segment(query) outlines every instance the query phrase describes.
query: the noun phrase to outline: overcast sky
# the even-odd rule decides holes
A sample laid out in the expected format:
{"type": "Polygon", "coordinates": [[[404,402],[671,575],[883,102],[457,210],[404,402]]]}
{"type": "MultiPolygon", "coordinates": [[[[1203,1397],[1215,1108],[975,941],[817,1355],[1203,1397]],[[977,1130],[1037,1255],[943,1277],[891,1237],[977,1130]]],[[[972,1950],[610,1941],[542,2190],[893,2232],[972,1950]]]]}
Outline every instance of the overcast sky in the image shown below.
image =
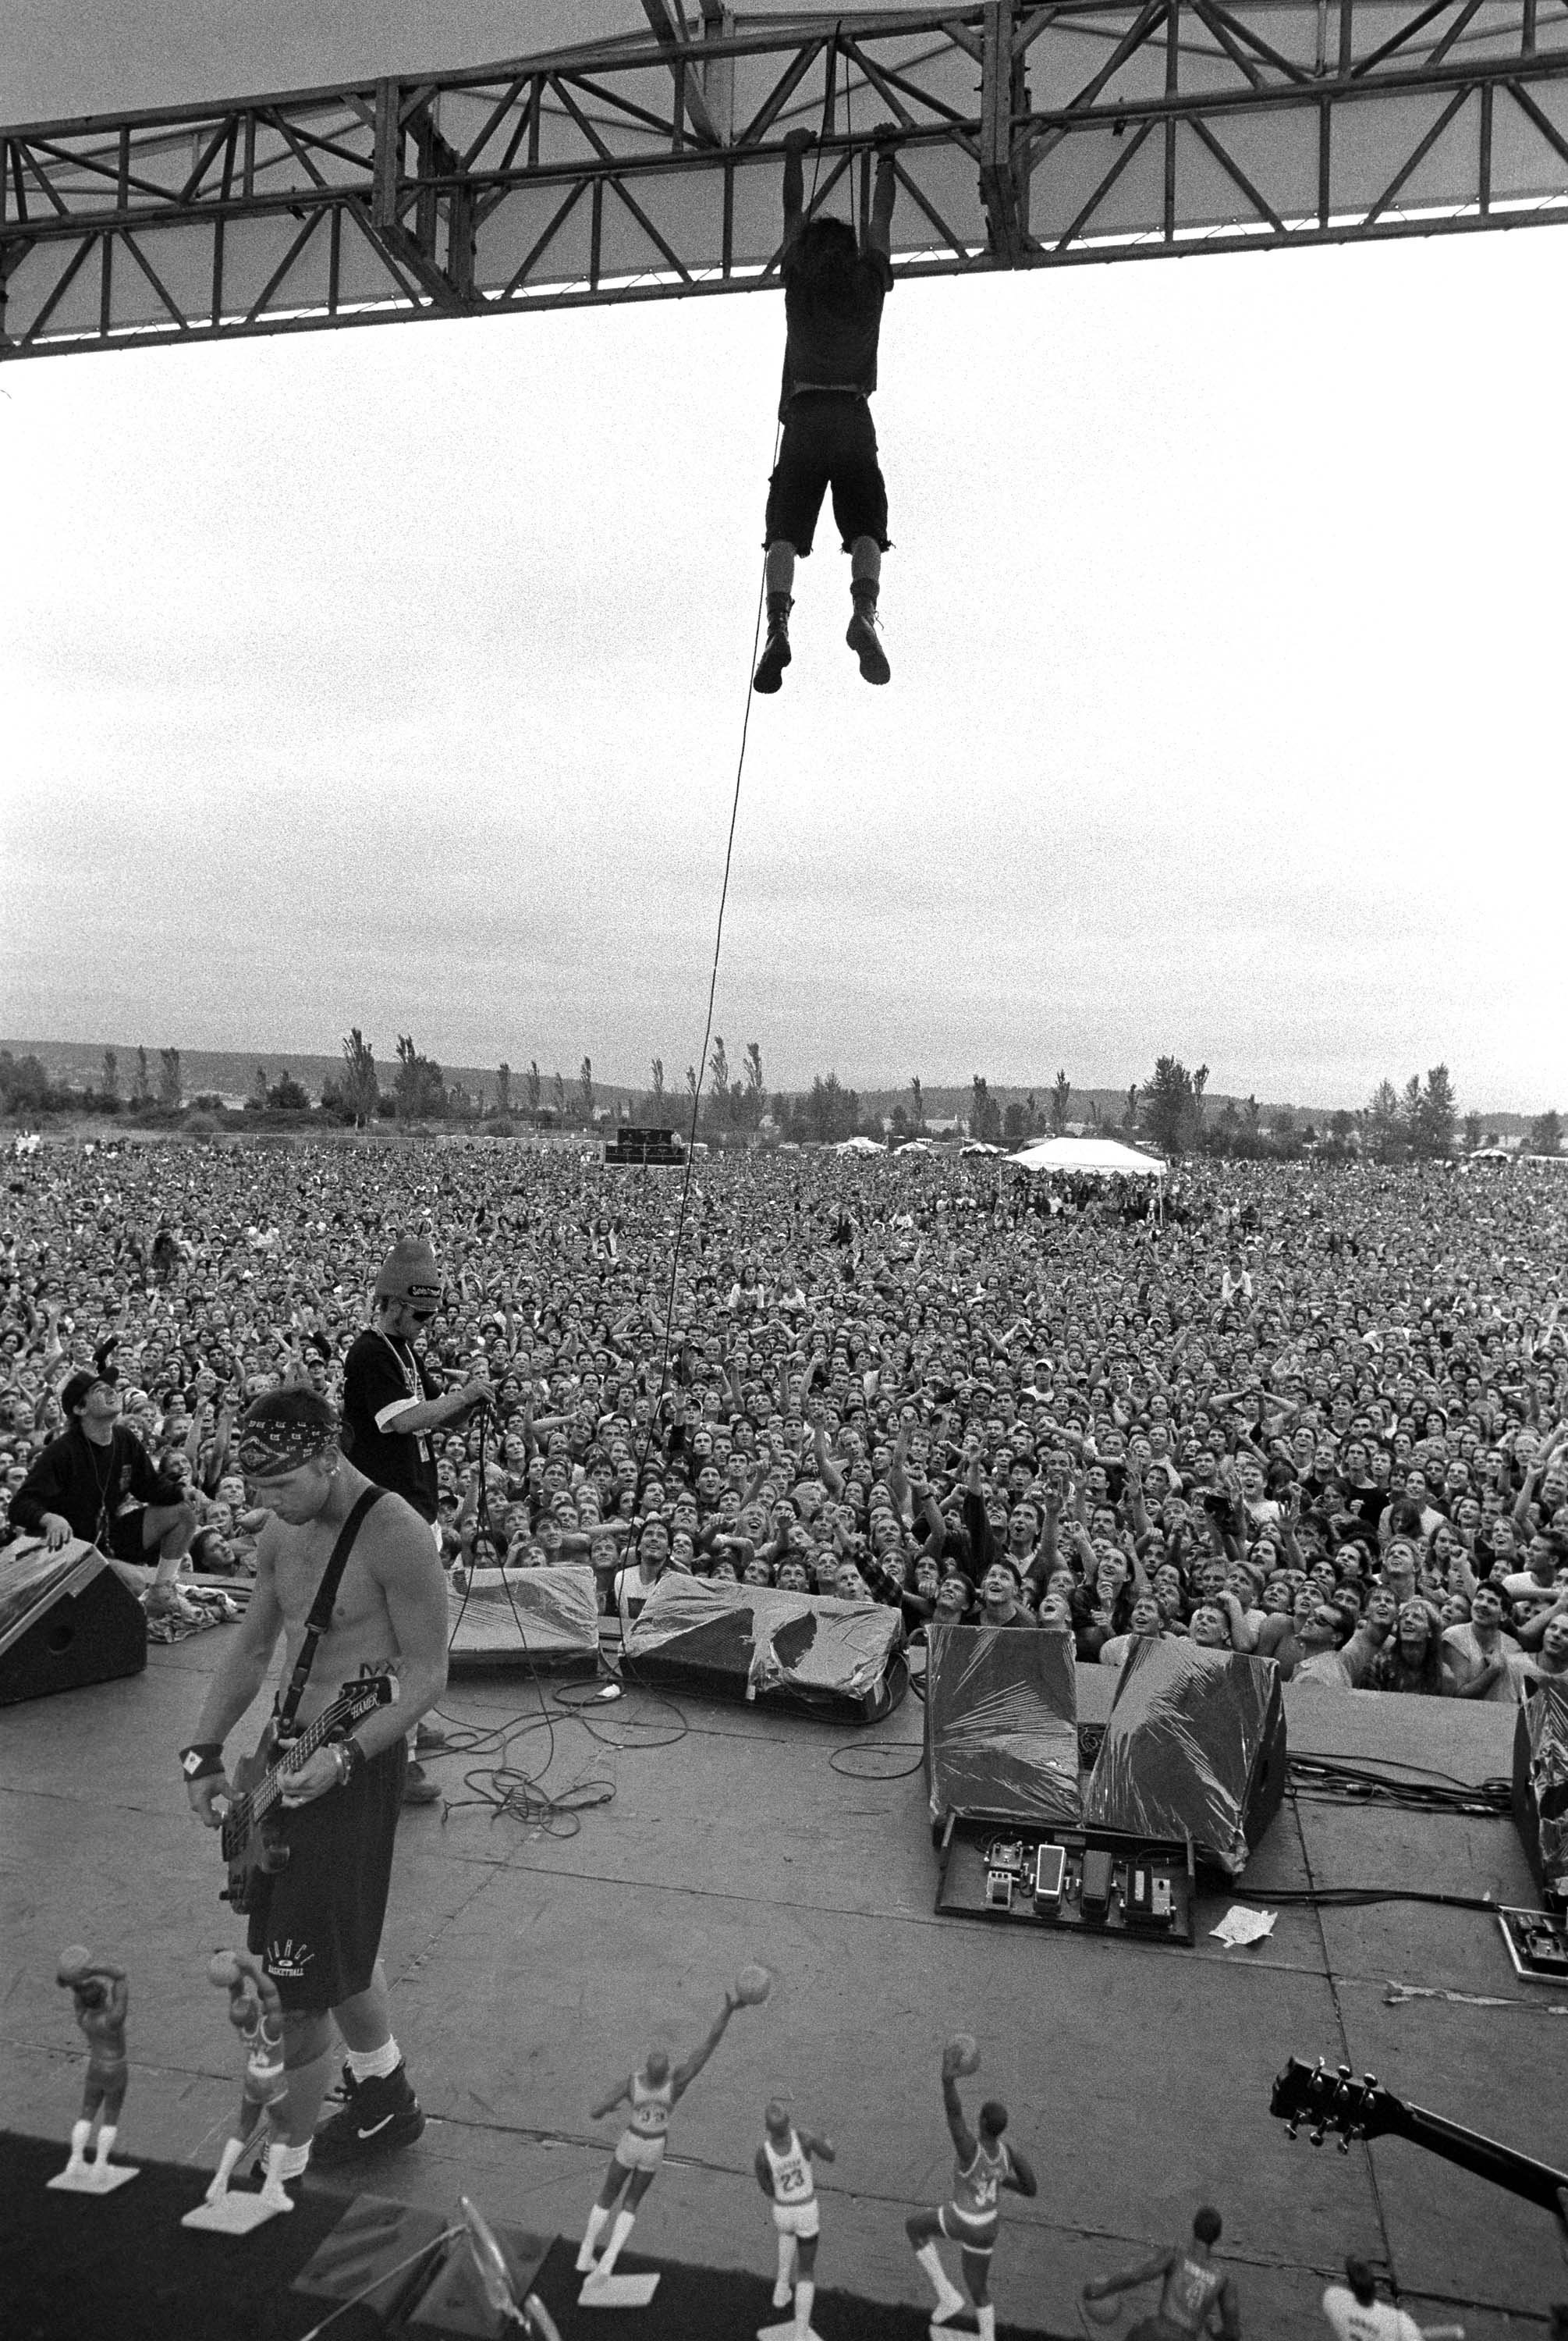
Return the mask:
{"type": "MultiPolygon", "coordinates": [[[[796,657],[779,697],[752,705],[716,1020],[734,1059],[759,1040],[769,1088],[830,1068],[861,1087],[908,1079],[1126,1085],[1166,1050],[1210,1066],[1210,1088],[1335,1105],[1446,1060],[1464,1107],[1568,1105],[1562,945],[1564,466],[1556,461],[1568,232],[1546,230],[1378,249],[1213,258],[898,287],[887,305],[876,413],[893,509],[883,593],[893,685],[869,691],[843,644],[849,570],[825,529],[797,582],[796,657]]],[[[293,1051],[329,1049],[352,1021],[389,1057],[401,1030],[444,1061],[595,1068],[624,1086],[661,1054],[673,1086],[698,1049],[751,652],[783,319],[773,294],[0,366],[3,1027],[12,1035],[293,1051]]],[[[188,1],[114,12],[68,69],[42,5],[20,11],[0,55],[8,119],[312,81],[382,63],[465,62],[642,18],[640,8],[471,9],[338,9],[331,51],[306,38],[319,10],[271,11],[272,45],[188,1]]]]}

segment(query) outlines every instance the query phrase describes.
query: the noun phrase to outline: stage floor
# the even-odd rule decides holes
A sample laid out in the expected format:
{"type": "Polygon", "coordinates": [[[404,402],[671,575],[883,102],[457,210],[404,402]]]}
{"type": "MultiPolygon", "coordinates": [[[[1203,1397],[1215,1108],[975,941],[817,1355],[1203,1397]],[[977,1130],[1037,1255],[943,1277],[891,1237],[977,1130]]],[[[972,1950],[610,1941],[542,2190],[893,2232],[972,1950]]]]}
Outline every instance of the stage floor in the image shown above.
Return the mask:
{"type": "MultiPolygon", "coordinates": [[[[982,2093],[1001,2095],[1042,2182],[1036,2203],[1007,2197],[994,2288],[1004,2318],[1070,2335],[1081,2281],[1184,2236],[1198,2202],[1219,2205],[1250,2336],[1321,2334],[1320,2291],[1352,2247],[1385,2264],[1420,2323],[1463,2322],[1472,2341],[1544,2332],[1545,2303],[1568,2292],[1551,2221],[1536,2210],[1398,2140],[1315,2153],[1268,2115],[1269,2082],[1288,2054],[1345,2061],[1412,2100],[1548,2160],[1563,2159],[1568,1993],[1517,1981],[1491,1916],[1411,1905],[1281,1912],[1271,1939],[1235,1951],[1207,1935],[1229,1902],[1311,1884],[1404,1886],[1533,1902],[1531,1878],[1512,1824],[1287,1799],[1238,1891],[1203,1898],[1194,1951],[938,1919],[914,1700],[869,1731],[688,1698],[677,1743],[640,1748],[677,1727],[667,1702],[640,1691],[555,1728],[550,1788],[600,1778],[615,1789],[569,1837],[474,1806],[404,1816],[386,1939],[398,2034],[430,2126],[404,2155],[333,2175],[334,2185],[445,2208],[466,2191],[498,2222],[577,2235],[617,2132],[587,2108],[655,2040],[681,2048],[699,2037],[739,1966],[759,1957],[779,1978],[768,2006],[742,2013],[674,2119],[670,2156],[634,2231],[639,2252],[769,2273],[773,2234],[750,2167],[765,2098],[778,2092],[839,2147],[824,2183],[820,2283],[896,2302],[927,2296],[902,2231],[908,2208],[943,2197],[951,2166],[936,2074],[943,2037],[961,2026],[983,2042],[982,2093]],[[850,1744],[887,1747],[890,1780],[843,1777],[829,1758],[850,1744]]],[[[190,1818],[174,1763],[231,1628],[152,1652],[144,1676],[6,1709],[0,1824],[4,1894],[0,2124],[65,2140],[80,2094],[81,2042],[53,1973],[61,1948],[76,1939],[122,1957],[131,1971],[131,2088],[118,2152],[210,2167],[237,2093],[232,2029],[203,1970],[213,1949],[235,1941],[215,1840],[190,1818]]],[[[1509,1771],[1512,1709],[1301,1690],[1287,1698],[1292,1748],[1393,1758],[1480,1781],[1509,1771]]],[[[539,1713],[530,1678],[456,1676],[443,1711],[480,1726],[539,1713]]],[[[1104,1717],[1113,1679],[1080,1669],[1083,1718],[1104,1717]]],[[[541,1730],[517,1741],[512,1762],[537,1774],[551,1750],[541,1730]]],[[[452,1799],[465,1796],[462,1758],[432,1768],[452,1799]]]]}

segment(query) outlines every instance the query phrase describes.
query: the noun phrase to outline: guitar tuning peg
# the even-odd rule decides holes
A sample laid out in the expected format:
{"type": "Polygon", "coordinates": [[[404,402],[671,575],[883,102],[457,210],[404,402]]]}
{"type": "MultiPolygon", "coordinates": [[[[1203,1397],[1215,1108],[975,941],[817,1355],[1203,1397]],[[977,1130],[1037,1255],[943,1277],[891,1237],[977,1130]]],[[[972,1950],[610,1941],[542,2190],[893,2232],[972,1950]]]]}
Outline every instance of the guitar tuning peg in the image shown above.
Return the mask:
{"type": "Polygon", "coordinates": [[[1347,2063],[1339,2063],[1336,2067],[1338,2077],[1343,2080],[1348,2080],[1352,2075],[1352,2066],[1347,2063]]]}
{"type": "Polygon", "coordinates": [[[1362,2076],[1364,2086],[1369,2089],[1374,2089],[1378,2086],[1375,2076],[1371,2073],[1366,2073],[1362,2076]]]}
{"type": "Polygon", "coordinates": [[[1337,2138],[1337,2149],[1340,2154],[1348,2156],[1350,2148],[1349,2136],[1342,2132],[1337,2138]]]}
{"type": "Polygon", "coordinates": [[[1299,2137],[1298,2124],[1294,2121],[1286,2124],[1285,2135],[1292,2142],[1299,2137]]]}
{"type": "Polygon", "coordinates": [[[1320,2127],[1310,2132],[1310,2142],[1313,2147],[1321,2148],[1325,2139],[1325,2132],[1324,2127],[1320,2127]]]}

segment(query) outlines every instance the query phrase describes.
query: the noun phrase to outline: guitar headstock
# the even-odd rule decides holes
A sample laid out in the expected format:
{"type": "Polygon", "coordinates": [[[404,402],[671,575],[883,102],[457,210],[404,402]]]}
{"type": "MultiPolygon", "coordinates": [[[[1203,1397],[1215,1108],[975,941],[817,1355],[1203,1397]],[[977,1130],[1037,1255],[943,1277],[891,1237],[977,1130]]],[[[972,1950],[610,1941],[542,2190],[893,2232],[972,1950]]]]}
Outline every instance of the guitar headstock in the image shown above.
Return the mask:
{"type": "Polygon", "coordinates": [[[1294,2056],[1274,2083],[1270,2102],[1270,2113],[1285,2122],[1292,2138],[1302,2122],[1311,2123],[1311,2144],[1321,2146],[1327,2132],[1335,2134],[1341,2152],[1348,2152],[1351,2139],[1371,2139],[1399,2128],[1403,2107],[1369,2073],[1357,2079],[1345,2063],[1332,2071],[1321,2058],[1314,2067],[1294,2056]]]}
{"type": "Polygon", "coordinates": [[[339,1698],[332,1703],[332,1712],[335,1722],[350,1726],[393,1700],[397,1694],[397,1685],[393,1678],[383,1674],[344,1683],[339,1698]]]}

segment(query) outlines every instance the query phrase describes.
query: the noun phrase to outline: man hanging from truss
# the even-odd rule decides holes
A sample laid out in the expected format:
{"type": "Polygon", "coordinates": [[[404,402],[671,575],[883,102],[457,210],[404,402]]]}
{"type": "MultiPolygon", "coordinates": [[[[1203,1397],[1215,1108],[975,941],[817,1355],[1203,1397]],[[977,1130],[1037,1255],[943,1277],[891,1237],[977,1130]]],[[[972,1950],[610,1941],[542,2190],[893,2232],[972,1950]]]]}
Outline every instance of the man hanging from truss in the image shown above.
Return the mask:
{"type": "Polygon", "coordinates": [[[847,220],[806,217],[802,155],[812,134],[798,128],[787,134],[783,187],[785,231],[780,271],[785,289],[787,339],[779,413],[784,433],[766,507],[767,640],[753,681],[758,692],[776,693],[791,657],[788,626],[796,560],[809,555],[825,490],[831,486],[834,517],[851,563],[853,613],[846,637],[868,683],[885,684],[891,672],[876,627],[881,554],[888,548],[887,496],[868,399],[877,385],[877,355],[883,302],[891,284],[890,227],[896,191],[895,158],[889,146],[879,149],[873,205],[861,242],[847,220]]]}

